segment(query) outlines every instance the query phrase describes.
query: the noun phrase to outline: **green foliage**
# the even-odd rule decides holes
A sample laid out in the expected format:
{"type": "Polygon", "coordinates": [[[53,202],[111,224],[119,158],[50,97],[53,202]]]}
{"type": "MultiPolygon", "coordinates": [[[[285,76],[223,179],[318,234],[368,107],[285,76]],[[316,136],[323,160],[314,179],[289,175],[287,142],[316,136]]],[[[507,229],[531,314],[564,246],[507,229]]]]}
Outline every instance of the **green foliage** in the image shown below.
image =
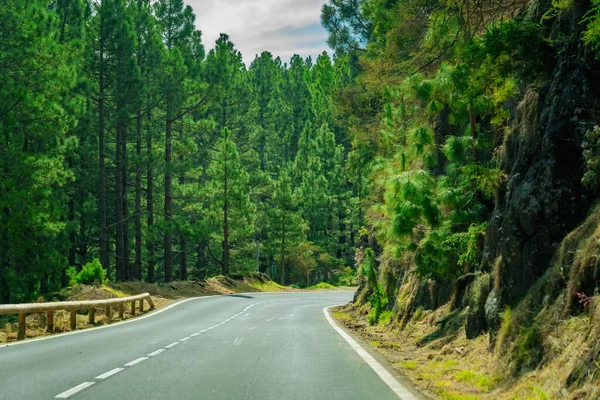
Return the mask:
{"type": "Polygon", "coordinates": [[[370,293],[369,300],[372,308],[369,314],[368,319],[370,325],[377,324],[388,303],[387,294],[384,288],[379,285],[375,265],[375,260],[373,250],[368,247],[365,251],[363,260],[359,268],[359,275],[367,279],[368,285],[370,289],[370,293]]]}
{"type": "Polygon", "coordinates": [[[535,324],[528,327],[521,327],[520,332],[516,339],[515,347],[513,351],[512,358],[515,364],[514,367],[516,372],[525,369],[533,368],[537,366],[541,358],[542,346],[542,341],[540,332],[538,327],[535,324]]]}
{"type": "Polygon", "coordinates": [[[385,326],[389,324],[391,320],[392,315],[392,311],[391,310],[387,310],[380,313],[382,314],[379,315],[377,323],[380,325],[385,326]]]}
{"type": "Polygon", "coordinates": [[[486,393],[492,391],[495,387],[497,383],[497,380],[487,375],[477,373],[470,370],[463,370],[456,374],[456,380],[460,382],[465,382],[470,384],[476,387],[486,393]]]}
{"type": "Polygon", "coordinates": [[[332,278],[327,282],[336,286],[352,286],[357,284],[356,279],[357,281],[357,271],[349,267],[344,267],[339,270],[334,271],[332,278]]]}
{"type": "Polygon", "coordinates": [[[0,6],[0,150],[0,302],[26,301],[68,285],[67,266],[85,266],[98,257],[108,277],[117,280],[169,281],[173,279],[202,278],[222,272],[245,273],[260,270],[290,282],[323,281],[335,278],[350,282],[350,275],[340,271],[351,262],[361,215],[355,179],[347,177],[348,130],[334,114],[333,99],[352,79],[350,56],[322,54],[314,62],[296,55],[287,63],[265,51],[247,68],[240,53],[225,33],[206,51],[192,8],[180,0],[134,1],[103,0],[25,1],[5,0],[0,6]],[[302,256],[308,243],[316,248],[309,257],[302,256]],[[311,266],[312,272],[301,274],[299,265],[311,266]]]}
{"type": "Polygon", "coordinates": [[[600,181],[600,126],[596,126],[592,129],[587,131],[583,145],[583,154],[586,164],[586,170],[582,180],[583,184],[590,189],[594,189],[597,188],[600,181]]]}
{"type": "Polygon", "coordinates": [[[450,235],[447,240],[448,245],[457,251],[458,261],[459,265],[474,265],[478,262],[480,254],[480,244],[483,240],[487,226],[487,222],[476,225],[471,225],[466,232],[461,232],[450,235]]]}
{"type": "Polygon", "coordinates": [[[369,297],[369,300],[372,308],[368,316],[369,325],[374,325],[379,323],[381,317],[387,307],[388,303],[387,294],[383,287],[377,286],[369,297]]]}
{"type": "Polygon", "coordinates": [[[358,273],[367,279],[368,283],[371,288],[376,288],[378,285],[377,280],[377,276],[375,268],[375,263],[374,252],[370,247],[365,250],[364,258],[359,268],[358,273]]]}
{"type": "Polygon", "coordinates": [[[583,40],[592,50],[596,50],[600,49],[600,0],[592,0],[592,6],[583,19],[581,23],[586,25],[586,29],[583,36],[583,40]]]}
{"type": "Polygon", "coordinates": [[[67,273],[70,279],[71,284],[93,284],[97,279],[100,284],[104,284],[106,277],[106,272],[103,268],[98,259],[94,259],[93,261],[82,266],[81,270],[79,271],[72,267],[69,268],[67,273]]]}

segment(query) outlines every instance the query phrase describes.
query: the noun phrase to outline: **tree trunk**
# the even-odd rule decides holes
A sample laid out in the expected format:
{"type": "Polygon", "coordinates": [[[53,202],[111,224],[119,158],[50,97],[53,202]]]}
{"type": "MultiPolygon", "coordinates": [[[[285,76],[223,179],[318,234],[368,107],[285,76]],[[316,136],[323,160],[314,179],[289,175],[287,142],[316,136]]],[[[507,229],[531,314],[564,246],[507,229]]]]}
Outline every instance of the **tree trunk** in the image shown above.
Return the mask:
{"type": "Polygon", "coordinates": [[[185,237],[186,236],[182,234],[180,238],[180,255],[179,272],[179,276],[180,280],[184,281],[187,280],[187,269],[188,271],[187,262],[187,241],[185,237]]]}
{"type": "Polygon", "coordinates": [[[229,213],[228,194],[227,160],[226,147],[225,150],[225,164],[224,195],[223,218],[224,218],[223,229],[224,236],[223,241],[223,256],[222,275],[229,275],[229,261],[230,256],[229,251],[229,230],[228,211],[229,213]]]}
{"type": "Polygon", "coordinates": [[[281,272],[280,283],[281,285],[285,285],[285,237],[286,233],[285,228],[286,228],[285,221],[285,212],[282,217],[282,231],[281,252],[281,272]]]}
{"type": "Polygon", "coordinates": [[[40,293],[42,294],[46,294],[49,292],[48,287],[48,275],[44,275],[40,280],[40,293]]]}
{"type": "Polygon", "coordinates": [[[125,277],[124,274],[124,240],[123,209],[123,194],[122,189],[123,185],[122,168],[122,132],[123,128],[122,124],[122,120],[118,120],[116,130],[116,152],[115,187],[115,211],[116,233],[116,281],[123,281],[125,277]]]}
{"type": "MultiPolygon", "coordinates": [[[[153,211],[154,207],[153,198],[153,174],[152,139],[152,134],[150,129],[149,129],[146,136],[147,160],[147,186],[146,190],[147,212],[147,228],[150,238],[147,242],[148,259],[147,276],[147,281],[150,283],[154,283],[155,279],[155,248],[154,250],[155,243],[153,239],[153,232],[152,232],[154,221],[154,216],[153,211]]],[[[150,119],[149,111],[147,118],[150,119]]]]}
{"type": "MultiPolygon", "coordinates": [[[[69,266],[76,266],[77,242],[75,227],[75,210],[74,193],[69,193],[68,196],[69,197],[68,204],[68,212],[69,228],[68,232],[69,242],[69,253],[68,260],[69,266]]],[[[69,164],[69,170],[73,170],[72,161],[71,159],[68,164],[69,164]]]]}
{"type": "MultiPolygon", "coordinates": [[[[187,240],[184,233],[180,231],[180,250],[179,273],[179,279],[183,281],[187,280],[187,240]]],[[[183,174],[180,177],[179,182],[180,186],[185,184],[185,177],[183,174]]]]}
{"type": "Polygon", "coordinates": [[[140,110],[137,116],[136,131],[137,129],[136,142],[136,166],[135,189],[135,257],[134,264],[133,279],[141,281],[142,261],[142,235],[141,212],[141,204],[142,192],[141,188],[142,174],[141,156],[142,150],[142,114],[140,110]]]}
{"type": "Polygon", "coordinates": [[[99,241],[99,248],[100,262],[105,270],[109,271],[109,264],[107,240],[106,197],[106,182],[105,159],[105,138],[104,93],[105,88],[104,75],[104,28],[104,5],[101,1],[100,14],[99,63],[99,93],[98,106],[99,128],[99,172],[100,176],[99,199],[99,222],[100,226],[99,241]]]}
{"type": "Polygon", "coordinates": [[[307,288],[310,287],[310,271],[308,271],[306,275],[307,282],[307,286],[306,286],[307,288]]]}
{"type": "MultiPolygon", "coordinates": [[[[9,244],[8,225],[0,225],[0,303],[4,304],[9,303],[10,298],[9,293],[9,286],[6,278],[8,274],[10,266],[9,257],[9,244]]],[[[10,216],[10,211],[7,205],[2,210],[3,216],[2,221],[8,221],[10,216]]],[[[7,177],[8,175],[8,168],[4,165],[3,171],[7,177]]]]}
{"type": "Polygon", "coordinates": [[[197,256],[196,267],[197,275],[200,279],[204,279],[205,275],[206,267],[205,269],[206,263],[206,254],[204,241],[202,241],[198,243],[197,250],[197,256]]]}
{"type": "Polygon", "coordinates": [[[170,111],[168,111],[166,125],[165,148],[165,202],[164,207],[166,226],[164,238],[164,258],[165,282],[169,282],[172,281],[172,234],[171,230],[172,216],[172,174],[171,170],[172,152],[172,124],[170,111]]]}
{"type": "Polygon", "coordinates": [[[474,110],[474,105],[472,99],[469,104],[469,113],[470,129],[472,137],[472,143],[473,159],[475,164],[479,164],[479,159],[477,145],[478,135],[476,123],[476,118],[474,110]]]}
{"type": "Polygon", "coordinates": [[[122,202],[123,218],[122,222],[123,236],[123,274],[124,280],[132,280],[132,275],[130,259],[131,252],[130,251],[129,232],[128,228],[129,224],[128,192],[129,188],[128,179],[129,181],[127,146],[127,130],[124,123],[121,140],[122,140],[122,202]]]}
{"type": "Polygon", "coordinates": [[[358,198],[359,202],[358,206],[359,216],[359,224],[358,229],[361,229],[364,224],[363,219],[362,202],[363,198],[362,197],[362,166],[359,160],[358,167],[358,198]]]}
{"type": "MultiPolygon", "coordinates": [[[[87,231],[86,218],[80,218],[79,229],[79,233],[77,243],[77,251],[79,258],[79,263],[84,264],[88,261],[87,256],[87,251],[88,245],[87,236],[86,229],[87,231]]],[[[80,191],[79,204],[84,204],[84,195],[83,191],[80,191]]]]}
{"type": "Polygon", "coordinates": [[[345,220],[346,216],[345,217],[344,202],[341,198],[338,198],[338,225],[339,229],[338,244],[339,244],[337,252],[337,258],[339,259],[343,258],[343,255],[346,242],[346,224],[345,220]]]}

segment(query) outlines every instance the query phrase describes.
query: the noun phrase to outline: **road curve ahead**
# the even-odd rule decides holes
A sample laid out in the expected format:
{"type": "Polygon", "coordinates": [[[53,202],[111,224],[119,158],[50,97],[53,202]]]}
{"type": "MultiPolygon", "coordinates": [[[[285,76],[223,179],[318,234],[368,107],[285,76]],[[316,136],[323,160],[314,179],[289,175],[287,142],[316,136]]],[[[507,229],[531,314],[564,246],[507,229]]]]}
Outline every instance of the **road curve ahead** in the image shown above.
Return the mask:
{"type": "Polygon", "coordinates": [[[273,400],[393,400],[398,398],[328,322],[323,312],[324,307],[347,303],[353,294],[344,292],[314,293],[284,293],[217,296],[190,300],[171,308],[128,323],[35,341],[0,348],[0,399],[47,399],[60,398],[83,399],[191,399],[234,400],[238,399],[273,400]]]}

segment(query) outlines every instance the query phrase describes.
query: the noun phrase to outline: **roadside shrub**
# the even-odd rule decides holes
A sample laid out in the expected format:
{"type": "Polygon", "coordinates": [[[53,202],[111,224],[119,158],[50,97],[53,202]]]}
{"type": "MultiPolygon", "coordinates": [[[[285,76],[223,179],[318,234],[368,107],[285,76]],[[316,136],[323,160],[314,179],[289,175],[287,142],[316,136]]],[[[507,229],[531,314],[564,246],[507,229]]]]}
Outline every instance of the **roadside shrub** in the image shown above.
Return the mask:
{"type": "Polygon", "coordinates": [[[72,284],[76,283],[81,284],[93,284],[96,279],[98,279],[99,283],[103,284],[106,278],[106,272],[100,263],[98,259],[94,259],[92,262],[85,264],[79,272],[73,267],[70,267],[67,272],[69,277],[72,284]]]}
{"type": "Polygon", "coordinates": [[[368,319],[369,325],[374,325],[378,323],[382,314],[386,308],[388,304],[387,294],[384,289],[379,286],[377,286],[369,298],[372,308],[371,312],[369,314],[368,319]]]}

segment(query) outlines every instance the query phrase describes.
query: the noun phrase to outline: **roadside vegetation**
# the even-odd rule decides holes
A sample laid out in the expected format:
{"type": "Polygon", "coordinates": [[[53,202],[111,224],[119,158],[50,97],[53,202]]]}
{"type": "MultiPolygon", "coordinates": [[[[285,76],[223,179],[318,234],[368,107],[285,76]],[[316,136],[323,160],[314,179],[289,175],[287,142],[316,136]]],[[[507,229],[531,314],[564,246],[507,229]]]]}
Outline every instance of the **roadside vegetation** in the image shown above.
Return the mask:
{"type": "Polygon", "coordinates": [[[600,123],[600,67],[598,26],[600,7],[599,1],[429,1],[331,0],[323,9],[323,22],[330,32],[329,43],[340,53],[349,54],[356,78],[339,96],[336,109],[351,131],[352,151],[360,155],[361,169],[368,178],[361,194],[366,217],[355,256],[360,286],[352,304],[335,310],[333,315],[389,359],[395,367],[435,399],[600,399],[599,230],[598,127],[600,123]]]}

